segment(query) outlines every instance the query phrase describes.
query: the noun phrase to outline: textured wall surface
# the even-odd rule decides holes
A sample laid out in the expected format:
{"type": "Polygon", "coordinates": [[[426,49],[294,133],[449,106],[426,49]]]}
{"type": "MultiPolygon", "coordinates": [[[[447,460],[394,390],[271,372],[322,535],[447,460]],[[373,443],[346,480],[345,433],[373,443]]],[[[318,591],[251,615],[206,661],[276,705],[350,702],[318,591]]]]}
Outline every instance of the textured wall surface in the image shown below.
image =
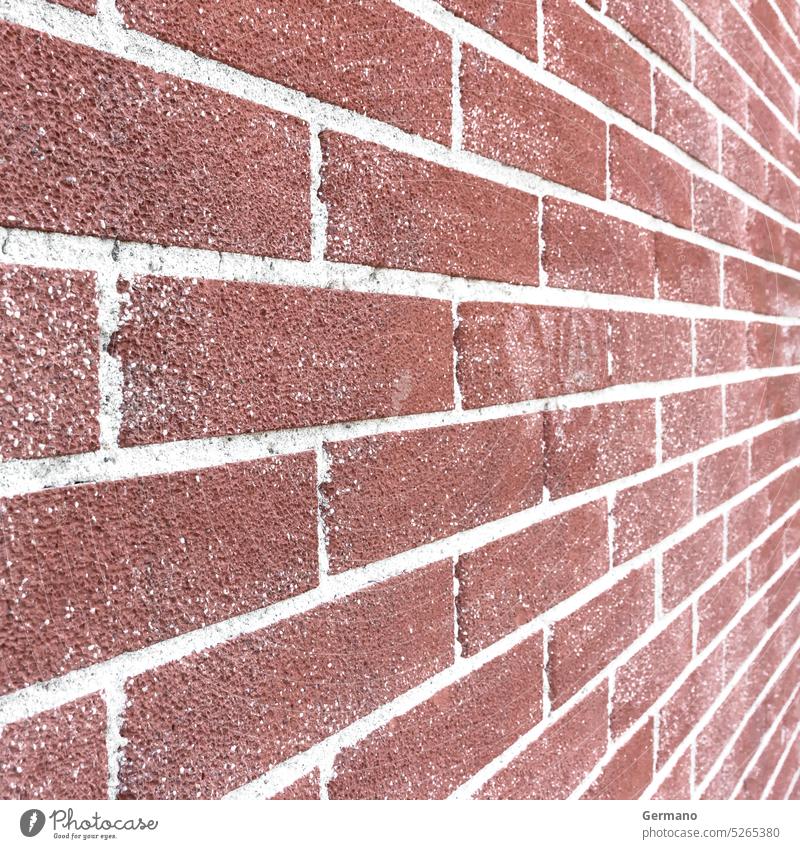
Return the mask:
{"type": "Polygon", "coordinates": [[[0,0],[0,796],[52,798],[798,798],[800,783],[800,3],[775,0],[0,0]]]}

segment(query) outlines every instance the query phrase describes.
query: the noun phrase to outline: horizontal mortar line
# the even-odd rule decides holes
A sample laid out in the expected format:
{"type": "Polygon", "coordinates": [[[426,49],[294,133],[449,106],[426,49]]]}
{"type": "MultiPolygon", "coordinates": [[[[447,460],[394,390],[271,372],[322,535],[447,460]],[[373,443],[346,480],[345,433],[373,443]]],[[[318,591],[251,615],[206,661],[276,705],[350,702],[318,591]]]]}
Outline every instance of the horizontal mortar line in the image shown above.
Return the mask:
{"type": "MultiPolygon", "coordinates": [[[[601,683],[615,674],[618,669],[681,616],[702,595],[735,569],[763,539],[759,538],[735,557],[722,565],[689,596],[667,614],[652,623],[649,628],[600,671],[553,714],[557,720],[578,704],[601,683]]],[[[661,708],[723,640],[726,636],[778,579],[792,568],[800,553],[800,549],[791,560],[787,560],[775,574],[746,603],[700,654],[692,657],[689,664],[665,691],[628,730],[613,741],[591,775],[596,776],[613,755],[643,727],[651,716],[657,715],[661,708]]],[[[504,752],[469,779],[452,795],[457,798],[471,797],[495,775],[519,755],[552,724],[549,719],[544,728],[535,728],[523,735],[504,752]]],[[[800,512],[799,501],[774,525],[778,525],[789,516],[800,512]]],[[[592,778],[586,777],[581,793],[590,785],[592,778]]],[[[767,538],[772,530],[760,536],[767,538]]],[[[625,567],[614,568],[625,568],[626,576],[631,571],[625,567]]]]}
{"type": "MultiPolygon", "coordinates": [[[[796,657],[800,644],[800,638],[798,638],[793,645],[767,683],[747,710],[743,719],[739,721],[732,733],[727,739],[722,751],[708,770],[703,780],[695,785],[695,793],[699,799],[716,778],[726,759],[730,755],[739,739],[748,721],[755,713],[772,690],[782,674],[792,661],[796,661],[796,657]]],[[[737,792],[744,777],[744,773],[734,788],[734,794],[737,792]]],[[[753,761],[749,760],[745,768],[745,773],[753,761]]],[[[795,599],[794,607],[797,607],[798,595],[795,599]]]]}
{"type": "MultiPolygon", "coordinates": [[[[120,25],[108,27],[104,22],[40,0],[0,0],[0,13],[9,21],[126,59],[157,71],[167,73],[214,88],[319,125],[369,141],[531,194],[560,197],[600,211],[617,208],[636,212],[640,220],[652,220],[652,226],[677,235],[692,232],[615,201],[602,200],[538,176],[475,154],[459,151],[401,130],[386,123],[312,98],[297,91],[174,46],[120,25]]],[[[577,88],[516,53],[474,27],[476,36],[473,41],[486,41],[486,49],[502,61],[504,57],[528,77],[563,95],[594,114],[618,125],[675,161],[692,174],[706,180],[791,229],[800,232],[800,225],[687,154],[675,145],[646,129],[577,88]]],[[[467,23],[454,17],[453,26],[460,29],[467,23]]],[[[718,244],[706,236],[704,244],[718,244]]]]}
{"type": "MultiPolygon", "coordinates": [[[[754,659],[775,632],[792,614],[800,601],[799,595],[772,628],[768,630],[756,647],[746,658],[709,708],[677,747],[670,757],[656,774],[647,792],[653,793],[667,777],[685,752],[695,743],[696,739],[716,713],[735,687],[748,671],[754,659]]],[[[768,589],[793,568],[797,567],[800,548],[791,557],[784,560],[784,566],[761,589],[768,589]]],[[[738,615],[731,623],[735,626],[755,605],[750,603],[751,597],[760,600],[763,594],[761,590],[756,595],[748,597],[745,607],[741,608],[742,615],[738,615]]],[[[784,659],[791,658],[800,646],[800,639],[784,659]]],[[[712,650],[719,644],[716,639],[711,644],[712,650]]],[[[704,651],[701,657],[710,656],[711,652],[704,651]]],[[[697,793],[701,785],[697,783],[694,788],[697,793]]],[[[730,629],[726,626],[723,633],[727,634],[730,629]]],[[[765,689],[773,682],[771,678],[765,689]]],[[[783,670],[779,666],[778,675],[783,670]]]]}
{"type": "MultiPolygon", "coordinates": [[[[549,626],[554,613],[561,618],[586,603],[587,587],[580,591],[469,658],[458,658],[454,664],[421,684],[342,730],[276,766],[229,794],[229,798],[249,798],[278,790],[281,782],[290,783],[342,749],[355,745],[373,732],[385,726],[388,721],[413,709],[447,686],[463,678],[511,650],[530,637],[549,626]],[[577,597],[581,597],[578,604],[570,603],[577,597]]],[[[555,723],[574,706],[608,674],[608,665],[563,705],[543,718],[525,737],[537,736],[555,723]]],[[[664,622],[657,622],[652,626],[612,662],[611,669],[623,663],[664,628],[664,622]]],[[[664,621],[671,622],[684,612],[691,604],[695,595],[719,580],[719,573],[732,571],[731,562],[721,566],[719,572],[696,590],[693,596],[683,601],[664,621]]],[[[621,579],[631,573],[630,563],[617,568],[589,586],[596,588],[598,584],[605,584],[622,569],[621,579]]],[[[459,798],[462,790],[473,782],[473,776],[452,795],[459,798]]],[[[800,507],[799,501],[793,508],[796,512],[800,507]]],[[[595,588],[592,598],[600,594],[595,588]]],[[[488,765],[475,775],[481,775],[488,765]]],[[[620,581],[614,579],[611,586],[620,581]]]]}
{"type": "MultiPolygon", "coordinates": [[[[774,735],[782,726],[784,717],[800,693],[800,683],[795,686],[790,695],[780,710],[778,715],[769,728],[762,736],[756,749],[748,760],[733,790],[728,798],[732,800],[736,798],[757,762],[770,743],[774,742],[774,735]]],[[[760,706],[752,706],[742,722],[735,733],[736,740],[740,738],[746,724],[760,706]]]]}
{"type": "MultiPolygon", "coordinates": [[[[535,62],[507,45],[491,34],[444,9],[434,0],[391,0],[394,4],[418,17],[445,34],[460,40],[503,62],[533,80],[541,83],[610,123],[632,130],[636,136],[645,140],[656,140],[660,150],[678,161],[686,161],[727,181],[725,177],[692,157],[676,145],[634,121],[570,82],[545,69],[541,61],[535,62]]],[[[615,36],[623,41],[674,82],[709,114],[724,123],[795,183],[800,185],[800,177],[769,151],[695,86],[675,71],[669,63],[610,17],[584,4],[580,8],[615,36]]],[[[776,111],[788,130],[800,141],[800,135],[795,127],[782,116],[777,108],[754,84],[754,90],[772,111],[776,111]]],[[[764,203],[740,187],[736,188],[756,201],[764,203]]]]}
{"type": "MultiPolygon", "coordinates": [[[[796,174],[783,162],[773,154],[757,139],[751,134],[748,128],[741,125],[714,103],[714,101],[696,87],[693,81],[685,78],[665,59],[638,39],[621,24],[606,13],[600,13],[587,6],[582,7],[593,17],[634,49],[687,94],[711,116],[758,152],[762,159],[777,168],[796,185],[800,185],[800,175],[796,174]]],[[[758,87],[751,86],[759,97],[772,112],[781,112],[758,87]]],[[[782,121],[793,135],[800,137],[792,122],[782,121]]],[[[722,165],[720,157],[720,169],[722,165]]]]}
{"type": "MultiPolygon", "coordinates": [[[[747,84],[750,89],[754,91],[775,116],[794,137],[796,141],[800,139],[798,130],[779,108],[756,83],[753,79],[731,55],[716,36],[710,29],[683,0],[672,0],[673,4],[680,9],[692,25],[716,51],[739,75],[747,84]]],[[[800,90],[800,85],[789,75],[788,80],[795,94],[800,90]]]]}
{"type": "MultiPolygon", "coordinates": [[[[263,609],[247,613],[110,659],[0,697],[0,726],[58,706],[86,695],[112,687],[121,687],[124,679],[224,642],[310,610],[398,575],[407,573],[460,552],[451,545],[458,537],[473,538],[477,535],[468,531],[442,542],[431,544],[368,566],[327,578],[325,583],[311,591],[282,601],[263,609]]],[[[644,559],[640,557],[610,571],[592,585],[593,589],[585,589],[555,606],[541,616],[469,659],[459,658],[448,673],[456,680],[513,647],[538,630],[555,616],[563,617],[625,578],[644,559]]],[[[707,521],[726,508],[745,499],[754,485],[707,514],[707,521]]],[[[783,467],[759,483],[764,486],[784,471],[783,467]]],[[[491,540],[473,539],[472,548],[491,540]]],[[[747,557],[749,547],[740,554],[747,557]]]]}
{"type": "Polygon", "coordinates": [[[673,300],[550,286],[532,286],[425,272],[383,268],[324,260],[299,261],[182,247],[169,247],[95,237],[0,227],[0,261],[10,264],[30,265],[119,275],[123,279],[148,275],[331,289],[369,294],[429,298],[461,302],[482,301],[513,304],[595,309],[610,312],[629,312],[690,318],[756,322],[792,326],[800,326],[800,317],[763,314],[745,310],[673,300]]]}
{"type": "MultiPolygon", "coordinates": [[[[652,714],[651,709],[646,716],[636,722],[634,726],[616,740],[612,751],[604,756],[603,761],[598,765],[590,776],[575,793],[572,798],[579,798],[602,772],[603,768],[609,764],[613,758],[644,726],[652,714]]],[[[800,649],[800,636],[796,641],[792,650],[782,661],[782,670],[786,667],[800,649]]],[[[649,797],[661,786],[653,780],[643,793],[642,798],[649,797]]],[[[783,624],[791,613],[798,605],[797,597],[786,616],[779,621],[783,624]]],[[[764,691],[759,694],[758,701],[764,698],[770,685],[768,684],[764,691]]],[[[666,700],[659,705],[663,708],[666,700]]],[[[661,775],[663,768],[656,774],[661,775]]],[[[686,680],[687,676],[682,679],[682,683],[686,680]]],[[[779,668],[777,674],[783,671],[779,668]]],[[[676,692],[677,688],[670,695],[676,692]]],[[[746,669],[742,674],[746,674],[746,669]]]]}
{"type": "MultiPolygon", "coordinates": [[[[26,494],[49,488],[141,477],[144,471],[151,475],[211,468],[231,463],[261,459],[317,450],[321,441],[328,443],[416,430],[473,424],[558,410],[567,410],[602,404],[647,400],[706,388],[725,387],[767,378],[800,374],[799,365],[641,383],[619,384],[593,391],[469,409],[456,409],[327,424],[124,447],[104,447],[97,451],[82,454],[30,459],[10,459],[0,462],[0,498],[26,494]]],[[[800,410],[786,416],[768,420],[753,427],[722,436],[711,444],[651,467],[666,471],[679,467],[689,458],[700,458],[800,417],[800,410]]],[[[633,477],[649,479],[648,469],[633,477]]]]}
{"type": "Polygon", "coordinates": [[[761,798],[768,799],[773,790],[775,784],[779,775],[783,768],[800,734],[800,722],[798,722],[793,733],[790,738],[788,743],[772,772],[763,792],[761,798]]]}

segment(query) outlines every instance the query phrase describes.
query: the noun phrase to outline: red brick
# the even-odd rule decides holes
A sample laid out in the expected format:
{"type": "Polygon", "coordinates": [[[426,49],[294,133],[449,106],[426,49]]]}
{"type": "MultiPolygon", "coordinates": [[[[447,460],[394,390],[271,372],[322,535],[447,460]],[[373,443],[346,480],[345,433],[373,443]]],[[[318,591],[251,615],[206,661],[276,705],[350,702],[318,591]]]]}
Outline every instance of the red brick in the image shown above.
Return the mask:
{"type": "Polygon", "coordinates": [[[613,508],[614,530],[614,565],[619,565],[644,552],[691,520],[693,513],[693,470],[690,464],[666,474],[621,491],[616,495],[613,508]]]}
{"type": "Polygon", "coordinates": [[[725,415],[726,433],[731,433],[753,427],[765,421],[767,417],[767,383],[765,379],[760,379],[728,384],[725,388],[725,415]]]}
{"type": "Polygon", "coordinates": [[[305,260],[310,257],[309,128],[300,121],[218,91],[149,70],[100,52],[5,23],[0,25],[0,48],[16,70],[0,83],[0,93],[15,118],[15,126],[6,126],[6,165],[0,184],[0,221],[18,227],[305,260]]]}
{"type": "Polygon", "coordinates": [[[592,679],[652,624],[654,609],[654,589],[652,564],[648,564],[632,573],[573,613],[553,624],[548,649],[548,673],[552,704],[557,707],[564,703],[592,679]]]}
{"type": "Polygon", "coordinates": [[[748,346],[748,365],[752,368],[767,368],[796,365],[800,362],[800,334],[797,327],[756,322],[751,322],[747,327],[748,346]]]}
{"type": "Polygon", "coordinates": [[[605,314],[599,311],[554,308],[498,303],[469,302],[459,305],[455,340],[458,353],[457,372],[464,406],[470,408],[596,390],[608,385],[607,327],[605,314]]]}
{"type": "Polygon", "coordinates": [[[744,128],[747,124],[747,85],[738,73],[718,51],[716,47],[711,45],[699,33],[695,33],[695,67],[694,82],[696,87],[734,120],[744,128]]]}
{"type": "Polygon", "coordinates": [[[724,679],[723,646],[719,646],[696,668],[690,674],[661,710],[659,716],[659,741],[657,761],[657,768],[661,768],[714,702],[723,685],[724,679]]]}
{"type": "Polygon", "coordinates": [[[796,736],[782,765],[778,771],[773,783],[771,790],[767,797],[770,799],[784,799],[791,788],[791,784],[797,773],[800,768],[800,736],[796,736]]]}
{"type": "Polygon", "coordinates": [[[747,368],[747,340],[745,323],[727,320],[699,319],[695,321],[695,338],[696,356],[695,371],[698,376],[726,372],[742,371],[747,368]]]}
{"type": "Polygon", "coordinates": [[[789,739],[789,732],[785,718],[780,727],[774,731],[765,747],[748,773],[737,796],[738,799],[761,799],[766,790],[772,776],[778,766],[789,739]]]}
{"type": "Polygon", "coordinates": [[[546,461],[546,484],[552,497],[557,498],[639,472],[655,464],[655,409],[652,400],[644,399],[547,412],[544,416],[545,453],[546,461]]]}
{"type": "Polygon", "coordinates": [[[725,296],[725,307],[770,315],[784,315],[792,317],[800,317],[800,281],[777,274],[761,267],[747,263],[732,257],[726,257],[724,266],[725,296]]]}
{"type": "Polygon", "coordinates": [[[749,558],[750,570],[749,595],[753,594],[777,572],[783,564],[783,558],[785,527],[781,527],[773,533],[752,552],[749,558]]]}
{"type": "Polygon", "coordinates": [[[482,787],[478,794],[479,798],[498,799],[565,799],[573,792],[599,760],[606,748],[608,730],[607,704],[608,700],[607,685],[604,681],[589,695],[554,724],[548,728],[530,745],[482,787]]]}
{"type": "Polygon", "coordinates": [[[108,757],[106,747],[106,718],[105,703],[99,695],[91,695],[20,721],[6,725],[0,732],[0,795],[5,799],[103,799],[108,797],[108,757]]]}
{"type": "Polygon", "coordinates": [[[93,15],[96,14],[96,0],[53,0],[63,6],[82,12],[93,15]]]}
{"type": "Polygon", "coordinates": [[[329,798],[334,799],[443,799],[533,727],[542,716],[542,635],[538,634],[441,691],[404,715],[395,718],[352,748],[344,749],[334,762],[335,778],[328,784],[329,798]]]}
{"type": "Polygon", "coordinates": [[[121,734],[128,740],[120,773],[121,798],[215,798],[259,776],[273,765],[297,754],[439,672],[453,661],[452,572],[450,563],[441,562],[393,579],[225,643],[156,668],[130,679],[126,686],[129,702],[121,734]]]}
{"type": "Polygon", "coordinates": [[[323,158],[321,197],[328,209],[326,258],[330,260],[535,285],[538,277],[537,197],[338,133],[326,132],[321,135],[323,158]]]}
{"type": "Polygon", "coordinates": [[[603,198],[606,192],[606,126],[604,122],[555,92],[542,86],[506,65],[489,57],[468,45],[463,45],[460,82],[463,116],[463,147],[487,157],[603,198]]]}
{"type": "Polygon", "coordinates": [[[689,319],[670,316],[612,312],[609,316],[609,345],[611,356],[611,378],[613,383],[634,383],[664,380],[692,376],[692,354],[691,323],[689,319]]]}
{"type": "Polygon", "coordinates": [[[663,299],[703,304],[715,306],[720,304],[720,267],[718,255],[699,246],[659,233],[655,233],[655,256],[658,275],[658,296],[663,299]]]}
{"type": "Polygon", "coordinates": [[[754,480],[760,479],[773,471],[785,463],[796,458],[798,446],[800,442],[800,419],[779,426],[758,436],[753,439],[751,454],[751,473],[754,480]]]}
{"type": "Polygon", "coordinates": [[[698,461],[697,472],[697,511],[701,514],[711,510],[732,498],[750,485],[749,464],[749,452],[747,443],[742,443],[702,458],[698,461]]]}
{"type": "Polygon", "coordinates": [[[688,749],[679,759],[651,797],[658,800],[691,800],[691,753],[688,749]]]}
{"type": "Polygon", "coordinates": [[[605,501],[597,501],[551,518],[459,557],[456,566],[458,585],[457,607],[460,641],[465,655],[471,655],[543,613],[608,572],[607,510],[605,501]]]}
{"type": "Polygon", "coordinates": [[[791,158],[784,155],[784,129],[780,120],[763,100],[761,95],[748,88],[745,102],[747,113],[747,122],[746,127],[755,140],[768,150],[772,155],[792,168],[791,158]]]}
{"type": "Polygon", "coordinates": [[[7,660],[0,682],[0,693],[13,690],[266,605],[305,590],[317,584],[316,473],[311,453],[200,470],[48,490],[0,501],[0,526],[4,540],[6,585],[3,594],[7,618],[0,645],[7,660]]]}
{"type": "Polygon", "coordinates": [[[739,612],[747,597],[747,586],[746,563],[742,563],[703,594],[697,602],[699,627],[698,632],[698,651],[702,650],[739,612]]]}
{"type": "Polygon", "coordinates": [[[537,7],[535,0],[441,0],[441,5],[478,27],[485,30],[514,49],[535,61],[537,57],[537,7]]]}
{"type": "Polygon", "coordinates": [[[672,142],[693,157],[714,170],[718,168],[718,141],[719,127],[716,119],[711,115],[688,93],[660,71],[656,70],[654,76],[655,108],[655,132],[672,142]]]}
{"type": "Polygon", "coordinates": [[[723,545],[723,519],[720,517],[709,523],[664,553],[662,565],[662,605],[665,610],[671,609],[686,599],[722,565],[723,545]]]}
{"type": "Polygon", "coordinates": [[[168,4],[155,0],[120,0],[119,7],[126,25],[195,53],[326,101],[445,143],[449,142],[451,58],[449,38],[420,19],[383,0],[332,0],[288,6],[259,4],[259,0],[205,3],[199,14],[196,0],[173,0],[168,4]]]}
{"type": "Polygon", "coordinates": [[[750,544],[769,524],[770,503],[768,489],[762,489],[729,511],[728,521],[727,552],[728,557],[732,557],[750,544]]]}
{"type": "Polygon", "coordinates": [[[88,273],[15,266],[0,267],[0,295],[4,311],[3,332],[0,343],[0,459],[26,459],[95,450],[99,447],[99,401],[97,341],[99,337],[94,274],[88,273]]]}
{"type": "Polygon", "coordinates": [[[652,717],[630,740],[619,749],[604,767],[589,789],[582,795],[583,799],[638,799],[649,785],[653,777],[654,737],[654,723],[652,717]]]}
{"type": "Polygon", "coordinates": [[[275,795],[269,798],[276,800],[318,800],[321,798],[320,793],[320,774],[318,769],[314,769],[309,773],[294,782],[275,795]]]}
{"type": "Polygon", "coordinates": [[[122,284],[125,301],[112,351],[120,358],[123,372],[123,412],[120,441],[126,445],[305,426],[336,421],[391,416],[453,408],[452,319],[450,303],[425,299],[231,282],[144,277],[122,284]]]}
{"type": "Polygon", "coordinates": [[[796,183],[781,170],[767,162],[766,169],[766,202],[773,208],[779,211],[792,220],[797,221],[800,216],[800,209],[798,209],[798,188],[796,183]]]}
{"type": "Polygon", "coordinates": [[[788,231],[775,219],[762,213],[758,210],[750,208],[746,210],[745,236],[739,247],[767,261],[782,265],[791,265],[787,260],[787,244],[786,239],[788,231]]]}
{"type": "Polygon", "coordinates": [[[691,174],[677,163],[618,127],[612,126],[610,130],[610,149],[609,153],[611,188],[611,198],[632,206],[658,218],[666,220],[680,227],[690,228],[692,223],[691,174]]]}
{"type": "Polygon", "coordinates": [[[698,177],[693,177],[694,193],[694,230],[700,234],[735,247],[743,248],[747,243],[747,209],[742,202],[722,189],[698,177]]]}
{"type": "Polygon", "coordinates": [[[688,80],[691,74],[691,39],[689,22],[677,7],[667,0],[650,0],[646,4],[636,0],[608,0],[606,13],[620,23],[638,39],[672,65],[688,80]]]}
{"type": "Polygon", "coordinates": [[[653,297],[655,269],[653,232],[637,226],[562,200],[546,198],[543,205],[543,264],[548,276],[548,285],[560,288],[587,290],[643,297],[653,297]]]}
{"type": "Polygon", "coordinates": [[[665,396],[662,400],[662,439],[663,455],[666,460],[683,454],[692,452],[722,437],[723,433],[723,408],[721,387],[711,387],[682,393],[665,396]]]}
{"type": "Polygon", "coordinates": [[[722,171],[723,175],[750,193],[763,200],[766,194],[767,186],[767,163],[759,152],[746,141],[726,127],[722,127],[722,171]]]}
{"type": "Polygon", "coordinates": [[[769,517],[770,523],[777,521],[789,510],[794,507],[797,501],[797,495],[800,490],[800,467],[796,465],[772,481],[767,488],[770,504],[769,517]]]}
{"type": "Polygon", "coordinates": [[[614,736],[619,736],[637,721],[688,665],[692,657],[692,610],[686,610],[682,615],[664,629],[653,639],[615,672],[611,716],[611,729],[614,736]]]}
{"type": "Polygon", "coordinates": [[[477,423],[385,434],[325,445],[330,461],[330,478],[323,488],[331,570],[337,572],[366,564],[533,506],[542,498],[542,426],[539,414],[489,420],[477,423]]]}
{"type": "Polygon", "coordinates": [[[627,44],[569,0],[544,0],[543,7],[544,30],[544,57],[546,69],[554,73],[646,127],[650,127],[651,111],[650,70],[648,62],[627,44]]]}
{"type": "Polygon", "coordinates": [[[800,374],[789,374],[766,378],[767,419],[772,419],[784,417],[796,412],[800,406],[800,374]]]}

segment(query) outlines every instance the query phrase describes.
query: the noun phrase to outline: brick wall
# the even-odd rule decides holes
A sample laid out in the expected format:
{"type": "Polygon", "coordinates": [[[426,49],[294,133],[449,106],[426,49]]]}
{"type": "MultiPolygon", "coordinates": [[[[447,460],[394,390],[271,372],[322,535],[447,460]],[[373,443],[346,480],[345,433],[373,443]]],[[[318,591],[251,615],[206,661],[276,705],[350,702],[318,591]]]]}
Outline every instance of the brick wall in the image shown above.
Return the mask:
{"type": "Polygon", "coordinates": [[[5,797],[434,797],[743,798],[799,796],[800,752],[800,7],[791,0],[516,0],[323,0],[305,4],[248,0],[1,0],[0,5],[0,299],[2,303],[0,574],[0,794],[5,797]]]}

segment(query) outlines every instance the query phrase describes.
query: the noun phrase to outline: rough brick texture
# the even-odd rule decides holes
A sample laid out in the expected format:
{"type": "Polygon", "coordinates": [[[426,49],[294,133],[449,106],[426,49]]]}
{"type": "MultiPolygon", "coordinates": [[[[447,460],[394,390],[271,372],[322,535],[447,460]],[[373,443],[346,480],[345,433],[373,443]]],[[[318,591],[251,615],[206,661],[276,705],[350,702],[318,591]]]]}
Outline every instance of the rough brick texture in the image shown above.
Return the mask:
{"type": "Polygon", "coordinates": [[[296,3],[255,0],[3,0],[0,8],[0,476],[0,797],[17,798],[446,799],[796,798],[800,793],[800,133],[800,7],[791,0],[322,0],[296,3]]]}

